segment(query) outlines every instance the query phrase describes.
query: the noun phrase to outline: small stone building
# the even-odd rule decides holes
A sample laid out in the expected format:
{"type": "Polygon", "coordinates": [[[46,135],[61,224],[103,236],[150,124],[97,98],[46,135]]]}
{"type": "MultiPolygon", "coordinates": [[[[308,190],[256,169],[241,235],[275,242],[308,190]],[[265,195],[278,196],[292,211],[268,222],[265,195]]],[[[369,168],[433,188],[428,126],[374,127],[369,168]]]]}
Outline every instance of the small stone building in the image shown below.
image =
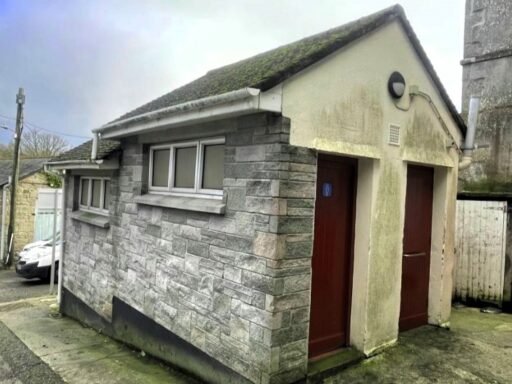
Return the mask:
{"type": "MultiPolygon", "coordinates": [[[[19,252],[26,244],[34,241],[35,216],[39,189],[48,187],[48,181],[43,168],[45,163],[49,159],[21,159],[19,166],[19,181],[16,198],[16,221],[14,241],[14,248],[15,252],[19,252]]],[[[6,206],[4,229],[5,233],[5,240],[7,237],[7,230],[9,222],[10,203],[10,188],[5,186],[9,185],[9,178],[12,174],[12,160],[0,160],[0,189],[6,187],[6,206]]],[[[2,194],[0,190],[0,218],[2,207],[2,194]]]]}
{"type": "Polygon", "coordinates": [[[48,165],[65,171],[66,224],[61,311],[184,369],[211,383],[290,383],[307,378],[309,364],[350,346],[368,356],[396,342],[399,332],[425,324],[447,326],[450,317],[455,215],[459,153],[466,127],[452,104],[400,7],[396,6],[345,25],[212,71],[204,76],[149,103],[94,131],[98,138],[48,165]]]}

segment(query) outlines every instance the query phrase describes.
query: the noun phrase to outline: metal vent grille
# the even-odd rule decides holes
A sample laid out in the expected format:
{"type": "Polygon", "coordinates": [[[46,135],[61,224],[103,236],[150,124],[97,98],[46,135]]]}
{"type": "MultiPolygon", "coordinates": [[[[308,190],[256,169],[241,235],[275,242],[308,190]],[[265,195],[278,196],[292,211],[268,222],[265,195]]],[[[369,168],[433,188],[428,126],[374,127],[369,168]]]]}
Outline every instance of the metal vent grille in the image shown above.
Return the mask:
{"type": "Polygon", "coordinates": [[[388,144],[398,146],[400,146],[400,125],[390,124],[389,129],[388,144]]]}

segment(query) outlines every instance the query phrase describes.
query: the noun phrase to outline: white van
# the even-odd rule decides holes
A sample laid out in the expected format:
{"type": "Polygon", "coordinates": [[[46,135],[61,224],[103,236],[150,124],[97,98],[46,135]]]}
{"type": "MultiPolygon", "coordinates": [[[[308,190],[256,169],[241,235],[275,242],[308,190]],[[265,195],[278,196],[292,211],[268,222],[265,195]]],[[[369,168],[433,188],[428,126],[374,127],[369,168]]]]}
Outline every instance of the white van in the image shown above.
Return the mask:
{"type": "MultiPolygon", "coordinates": [[[[49,281],[51,272],[51,264],[52,248],[53,238],[49,239],[35,242],[27,244],[19,254],[16,263],[15,268],[18,275],[27,279],[38,278],[49,281]]],[[[55,261],[56,271],[57,273],[60,258],[61,249],[60,244],[60,237],[57,233],[57,240],[55,256],[55,261]]],[[[55,272],[55,281],[57,281],[57,274],[55,272]]]]}

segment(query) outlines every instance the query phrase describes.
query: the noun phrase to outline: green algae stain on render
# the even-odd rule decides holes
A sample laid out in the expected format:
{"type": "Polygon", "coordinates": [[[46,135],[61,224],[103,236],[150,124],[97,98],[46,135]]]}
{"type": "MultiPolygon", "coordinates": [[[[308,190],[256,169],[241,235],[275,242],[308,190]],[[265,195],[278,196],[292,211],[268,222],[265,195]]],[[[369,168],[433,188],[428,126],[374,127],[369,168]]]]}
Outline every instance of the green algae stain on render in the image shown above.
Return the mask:
{"type": "Polygon", "coordinates": [[[402,197],[403,182],[401,162],[386,161],[381,164],[379,183],[376,199],[379,201],[378,208],[375,213],[372,223],[371,257],[373,261],[370,270],[370,287],[368,308],[370,308],[368,332],[368,339],[372,341],[369,350],[376,346],[390,342],[389,335],[394,335],[398,320],[391,316],[384,318],[378,314],[389,312],[389,308],[395,308],[400,281],[400,271],[398,267],[401,263],[395,262],[401,255],[402,221],[403,202],[402,197]]]}
{"type": "Polygon", "coordinates": [[[435,121],[427,114],[420,112],[415,112],[406,125],[403,143],[403,149],[404,157],[423,163],[445,165],[450,165],[451,162],[449,158],[446,146],[446,140],[448,136],[442,132],[439,122],[435,121]]]}
{"type": "Polygon", "coordinates": [[[300,119],[295,123],[294,136],[299,145],[304,145],[328,152],[373,158],[381,158],[381,143],[384,114],[376,93],[365,87],[355,87],[348,93],[350,98],[342,98],[333,103],[317,103],[315,110],[304,119],[300,119]]]}
{"type": "Polygon", "coordinates": [[[317,131],[318,137],[337,141],[342,141],[353,144],[373,146],[378,146],[381,138],[381,129],[383,122],[383,112],[378,97],[366,87],[357,86],[347,93],[348,98],[344,99],[332,104],[322,105],[320,110],[312,114],[312,124],[317,131]]]}

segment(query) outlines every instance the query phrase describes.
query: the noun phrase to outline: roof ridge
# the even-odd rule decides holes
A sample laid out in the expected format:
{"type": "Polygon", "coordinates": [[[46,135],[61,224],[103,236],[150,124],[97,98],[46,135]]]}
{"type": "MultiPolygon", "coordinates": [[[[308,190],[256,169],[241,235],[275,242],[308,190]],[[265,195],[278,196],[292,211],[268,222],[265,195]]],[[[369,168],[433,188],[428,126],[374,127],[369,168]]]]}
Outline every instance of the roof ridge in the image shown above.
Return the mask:
{"type": "Polygon", "coordinates": [[[238,65],[250,60],[277,50],[285,48],[304,41],[313,40],[320,37],[320,36],[335,32],[354,24],[359,23],[371,18],[375,18],[379,15],[394,18],[400,15],[405,15],[405,12],[400,4],[396,4],[376,12],[345,23],[299,39],[286,43],[265,51],[216,68],[207,71],[206,74],[195,80],[199,80],[200,78],[231,66],[238,65]]]}
{"type": "Polygon", "coordinates": [[[343,46],[391,20],[404,15],[403,8],[397,4],[349,22],[280,46],[220,67],[209,70],[206,74],[151,101],[117,118],[110,123],[184,102],[248,87],[260,88],[266,90],[322,58],[343,46]],[[286,52],[286,48],[294,48],[294,52],[286,52]],[[278,63],[271,62],[265,59],[271,59],[278,63]],[[334,35],[334,45],[331,39],[334,35]],[[316,46],[318,42],[322,47],[316,46]]]}
{"type": "Polygon", "coordinates": [[[412,28],[401,5],[396,4],[379,11],[344,24],[303,38],[258,54],[209,71],[204,75],[149,102],[119,117],[107,124],[114,124],[119,123],[123,120],[183,103],[246,88],[256,88],[264,92],[274,87],[315,63],[382,26],[395,20],[399,21],[424,66],[441,94],[442,98],[461,131],[465,134],[465,124],[449,97],[439,78],[412,28]]]}

